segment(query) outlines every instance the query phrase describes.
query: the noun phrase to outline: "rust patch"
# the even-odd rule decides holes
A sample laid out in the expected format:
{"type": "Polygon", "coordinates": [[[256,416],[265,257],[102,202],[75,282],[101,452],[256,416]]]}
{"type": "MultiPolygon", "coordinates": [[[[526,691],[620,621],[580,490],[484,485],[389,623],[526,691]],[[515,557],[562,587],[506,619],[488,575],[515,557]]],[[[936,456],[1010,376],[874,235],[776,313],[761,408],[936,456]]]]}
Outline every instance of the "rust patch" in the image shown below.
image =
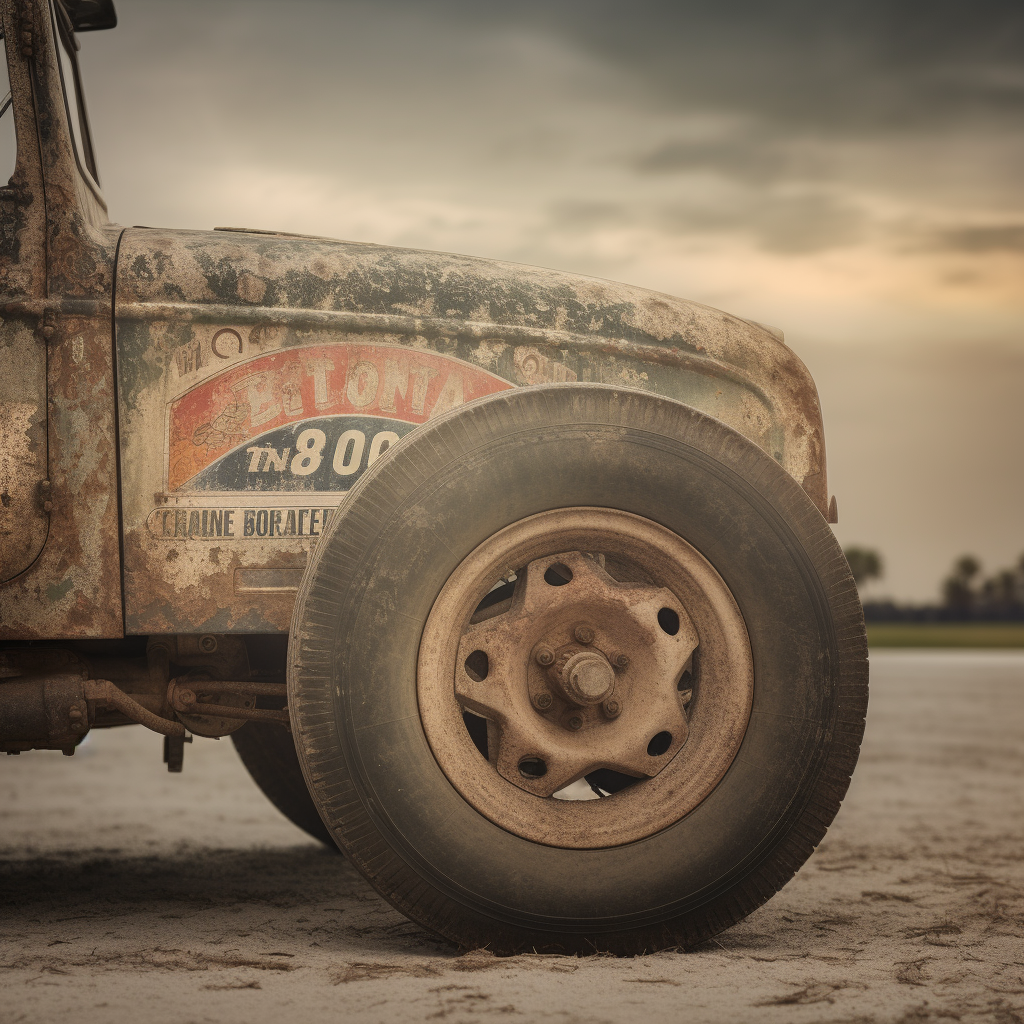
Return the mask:
{"type": "Polygon", "coordinates": [[[294,588],[273,570],[300,570],[332,510],[369,465],[406,432],[443,410],[506,387],[579,380],[631,387],[673,397],[732,426],[777,459],[826,511],[819,413],[808,373],[774,333],[714,309],[624,286],[480,260],[331,241],[260,234],[132,230],[123,239],[119,264],[117,323],[128,632],[287,629],[294,588]]]}
{"type": "Polygon", "coordinates": [[[117,637],[122,635],[119,538],[112,354],[110,340],[110,308],[100,303],[83,304],[81,311],[73,304],[57,302],[52,305],[54,329],[45,345],[48,358],[46,370],[47,418],[45,450],[49,485],[44,505],[49,524],[48,541],[29,569],[0,588],[0,638],[117,637]]]}
{"type": "MultiPolygon", "coordinates": [[[[9,62],[18,144],[15,191],[0,198],[0,269],[6,309],[0,345],[9,374],[29,376],[16,399],[41,409],[28,441],[33,463],[14,466],[26,537],[7,571],[17,563],[18,574],[0,587],[0,638],[113,637],[122,636],[111,308],[115,248],[120,229],[108,224],[104,202],[92,180],[79,166],[69,127],[51,17],[33,3],[32,61],[9,62]],[[24,495],[38,488],[38,512],[24,495]]],[[[0,384],[0,397],[6,413],[12,399],[0,384]]],[[[9,5],[4,7],[5,32],[12,33],[9,5]]],[[[0,541],[0,554],[7,561],[12,543],[0,541]]]]}

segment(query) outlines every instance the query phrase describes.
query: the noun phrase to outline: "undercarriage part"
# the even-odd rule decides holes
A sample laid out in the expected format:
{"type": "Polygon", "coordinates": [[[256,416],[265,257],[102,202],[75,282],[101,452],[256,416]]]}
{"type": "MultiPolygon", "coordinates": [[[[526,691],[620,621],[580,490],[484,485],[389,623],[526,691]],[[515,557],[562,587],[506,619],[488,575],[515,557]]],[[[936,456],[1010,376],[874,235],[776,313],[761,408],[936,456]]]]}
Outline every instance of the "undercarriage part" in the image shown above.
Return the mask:
{"type": "Polygon", "coordinates": [[[57,674],[31,679],[0,683],[0,749],[10,754],[33,749],[60,749],[69,757],[90,727],[90,709],[86,700],[85,680],[73,674],[57,674]]]}
{"type": "Polygon", "coordinates": [[[255,706],[258,696],[286,698],[286,684],[214,680],[207,680],[191,677],[184,677],[170,681],[167,692],[167,702],[179,719],[193,734],[209,736],[221,736],[236,732],[247,720],[277,722],[287,725],[289,718],[287,710],[262,709],[255,706]]]}
{"type": "Polygon", "coordinates": [[[288,727],[285,683],[263,680],[276,678],[272,662],[262,679],[251,680],[246,643],[237,637],[199,635],[183,637],[157,637],[125,644],[42,647],[31,645],[0,650],[0,751],[15,753],[32,749],[60,749],[69,755],[89,729],[139,724],[170,739],[164,751],[169,770],[180,771],[182,746],[190,733],[214,738],[230,734],[252,720],[288,727]]]}
{"type": "Polygon", "coordinates": [[[187,734],[183,736],[164,736],[164,754],[163,759],[170,773],[181,773],[183,769],[184,744],[192,741],[192,737],[187,734]]]}
{"type": "Polygon", "coordinates": [[[84,679],[77,675],[61,674],[26,678],[0,684],[0,749],[12,754],[31,749],[61,749],[69,756],[106,707],[111,707],[126,719],[168,736],[185,737],[185,727],[182,723],[160,715],[148,709],[109,680],[84,679]]]}
{"type": "Polygon", "coordinates": [[[169,736],[184,736],[185,728],[181,723],[164,718],[150,711],[108,680],[87,680],[84,684],[86,699],[95,704],[108,704],[120,712],[126,717],[156,732],[169,736]]]}

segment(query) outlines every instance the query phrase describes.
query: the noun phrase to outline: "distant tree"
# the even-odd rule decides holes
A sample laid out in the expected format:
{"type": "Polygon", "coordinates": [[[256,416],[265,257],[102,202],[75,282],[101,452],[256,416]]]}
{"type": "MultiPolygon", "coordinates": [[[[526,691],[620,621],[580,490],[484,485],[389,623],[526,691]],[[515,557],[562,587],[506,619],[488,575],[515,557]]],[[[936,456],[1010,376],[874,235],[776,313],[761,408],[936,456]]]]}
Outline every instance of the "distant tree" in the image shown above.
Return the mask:
{"type": "Polygon", "coordinates": [[[985,605],[998,606],[1013,604],[1015,597],[1017,579],[1014,572],[1010,570],[1003,570],[984,582],[980,591],[981,603],[985,605]]]}
{"type": "Polygon", "coordinates": [[[869,579],[880,578],[883,574],[884,568],[882,559],[878,552],[870,549],[855,547],[844,549],[844,554],[849,564],[851,572],[858,587],[869,579]]]}
{"type": "Polygon", "coordinates": [[[979,606],[990,614],[1000,616],[1019,614],[1024,608],[1024,554],[1014,567],[999,571],[981,585],[979,596],[979,606]]]}
{"type": "Polygon", "coordinates": [[[951,575],[943,582],[942,589],[944,602],[947,607],[963,610],[972,608],[978,596],[973,586],[973,581],[980,571],[981,565],[976,557],[969,555],[964,555],[955,561],[951,575]]]}

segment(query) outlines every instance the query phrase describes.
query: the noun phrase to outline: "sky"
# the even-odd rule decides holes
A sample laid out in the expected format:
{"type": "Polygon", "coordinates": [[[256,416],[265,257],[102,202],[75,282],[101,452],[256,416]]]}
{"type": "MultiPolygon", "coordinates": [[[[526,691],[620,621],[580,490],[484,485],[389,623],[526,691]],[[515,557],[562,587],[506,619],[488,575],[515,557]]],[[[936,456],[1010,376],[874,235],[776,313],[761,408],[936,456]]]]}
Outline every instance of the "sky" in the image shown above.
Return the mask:
{"type": "Polygon", "coordinates": [[[114,221],[168,227],[257,227],[480,255],[604,277],[669,292],[781,327],[817,381],[823,406],[830,486],[839,501],[839,541],[880,550],[887,572],[863,596],[932,600],[956,555],[973,552],[992,573],[1024,553],[1024,185],[1024,8],[1015,0],[919,0],[580,2],[460,0],[288,1],[117,0],[119,28],[82,36],[82,68],[100,173],[114,221]]]}

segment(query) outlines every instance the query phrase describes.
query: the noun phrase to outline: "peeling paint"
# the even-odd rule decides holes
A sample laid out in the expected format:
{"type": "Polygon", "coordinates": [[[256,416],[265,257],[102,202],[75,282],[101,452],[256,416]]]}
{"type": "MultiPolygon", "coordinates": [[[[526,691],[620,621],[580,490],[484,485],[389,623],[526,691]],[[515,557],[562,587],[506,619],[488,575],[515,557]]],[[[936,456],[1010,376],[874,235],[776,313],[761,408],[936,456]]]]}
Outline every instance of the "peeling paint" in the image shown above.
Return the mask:
{"type": "Polygon", "coordinates": [[[813,385],[805,369],[777,337],[756,325],[694,303],[621,285],[483,260],[327,240],[229,232],[223,234],[132,229],[122,240],[116,315],[121,417],[127,625],[129,632],[287,630],[294,590],[235,585],[263,572],[294,581],[327,515],[371,461],[407,430],[441,411],[504,387],[568,381],[596,381],[648,390],[681,400],[726,422],[777,457],[797,479],[823,484],[823,458],[813,385]],[[217,543],[218,559],[207,556],[211,540],[217,543]]]}
{"type": "Polygon", "coordinates": [[[46,588],[46,595],[48,600],[55,603],[64,598],[72,589],[74,585],[73,579],[70,576],[58,584],[52,584],[46,588]]]}

